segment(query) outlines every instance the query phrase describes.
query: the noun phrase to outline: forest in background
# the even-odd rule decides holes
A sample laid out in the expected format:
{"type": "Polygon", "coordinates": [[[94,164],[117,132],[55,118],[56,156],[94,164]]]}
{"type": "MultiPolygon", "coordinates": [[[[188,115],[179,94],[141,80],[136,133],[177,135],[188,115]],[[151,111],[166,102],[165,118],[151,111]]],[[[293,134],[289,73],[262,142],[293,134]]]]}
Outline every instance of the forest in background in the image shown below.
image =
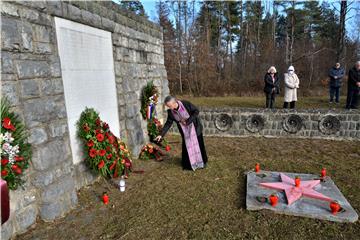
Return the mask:
{"type": "MultiPolygon", "coordinates": [[[[289,65],[293,65],[300,79],[300,94],[304,96],[323,95],[327,90],[328,71],[336,62],[340,62],[346,71],[354,65],[355,61],[360,60],[360,14],[349,16],[351,10],[360,11],[360,2],[353,1],[207,1],[156,1],[157,23],[162,26],[164,33],[164,42],[165,64],[167,70],[170,90],[174,94],[200,96],[210,96],[229,95],[248,96],[259,95],[263,89],[263,78],[268,68],[273,65],[277,68],[281,80],[289,65]],[[358,24],[351,28],[351,32],[346,31],[346,23],[351,18],[356,18],[358,24]]],[[[121,6],[140,15],[146,16],[140,1],[120,1],[121,6]]]]}

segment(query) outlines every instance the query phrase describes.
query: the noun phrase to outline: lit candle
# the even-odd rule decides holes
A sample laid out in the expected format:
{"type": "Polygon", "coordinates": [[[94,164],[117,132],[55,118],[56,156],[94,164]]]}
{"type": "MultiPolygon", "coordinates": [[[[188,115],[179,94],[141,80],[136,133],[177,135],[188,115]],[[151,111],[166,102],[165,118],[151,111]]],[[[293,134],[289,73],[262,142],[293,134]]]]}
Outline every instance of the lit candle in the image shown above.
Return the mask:
{"type": "Polygon", "coordinates": [[[273,207],[277,205],[278,201],[278,196],[276,194],[272,194],[272,196],[271,194],[269,198],[271,206],[273,206],[273,207]]]}
{"type": "Polygon", "coordinates": [[[104,204],[107,205],[109,202],[109,198],[107,194],[108,193],[103,193],[102,199],[104,204]]]}
{"type": "Polygon", "coordinates": [[[336,215],[339,211],[341,208],[341,206],[335,201],[334,201],[330,203],[330,208],[333,215],[336,215]]]}
{"type": "Polygon", "coordinates": [[[260,170],[260,164],[258,163],[256,163],[255,168],[255,172],[259,172],[260,170]]]}
{"type": "Polygon", "coordinates": [[[322,168],[321,172],[321,176],[323,179],[326,175],[326,168],[322,168]]]}
{"type": "Polygon", "coordinates": [[[301,180],[300,179],[297,175],[295,178],[295,186],[297,187],[301,186],[300,185],[301,180]]]}

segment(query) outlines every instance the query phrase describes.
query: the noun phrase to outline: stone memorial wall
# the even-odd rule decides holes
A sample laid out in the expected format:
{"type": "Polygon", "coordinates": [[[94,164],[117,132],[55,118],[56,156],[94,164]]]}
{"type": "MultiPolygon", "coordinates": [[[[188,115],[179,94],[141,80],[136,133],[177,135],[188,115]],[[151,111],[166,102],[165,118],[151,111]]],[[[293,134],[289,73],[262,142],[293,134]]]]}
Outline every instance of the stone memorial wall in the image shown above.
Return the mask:
{"type": "MultiPolygon", "coordinates": [[[[277,110],[234,108],[200,108],[200,115],[204,128],[204,136],[218,136],[241,137],[256,136],[275,137],[315,138],[339,140],[360,140],[360,111],[356,110],[309,110],[277,110]]],[[[171,130],[173,132],[178,132],[175,123],[171,130]]]]}
{"type": "MultiPolygon", "coordinates": [[[[73,128],[74,120],[69,121],[70,102],[65,96],[75,97],[71,91],[76,93],[76,89],[68,90],[65,85],[73,82],[81,79],[71,76],[64,81],[66,72],[62,67],[63,60],[59,53],[58,38],[59,34],[56,30],[55,18],[68,20],[89,27],[98,29],[110,36],[113,59],[109,61],[113,66],[109,68],[109,77],[90,79],[99,82],[114,81],[114,92],[115,100],[108,104],[102,104],[105,113],[110,104],[114,112],[117,107],[118,127],[115,133],[126,140],[133,153],[137,155],[142,144],[147,141],[146,130],[146,123],[140,115],[140,92],[147,81],[152,80],[159,89],[160,101],[169,93],[163,53],[162,34],[160,27],[143,18],[123,11],[114,3],[110,1],[93,2],[89,1],[1,1],[1,96],[6,96],[10,101],[13,110],[23,119],[30,134],[29,140],[32,145],[33,155],[31,167],[26,172],[24,189],[11,191],[11,218],[1,227],[1,239],[6,240],[18,233],[26,231],[38,218],[49,221],[62,216],[77,205],[77,189],[92,182],[95,178],[82,162],[75,164],[71,151],[73,146],[70,142],[69,129],[73,128]]],[[[89,46],[89,51],[99,46],[94,40],[89,46]]],[[[157,111],[161,120],[163,111],[160,104],[157,111]]],[[[95,99],[104,100],[91,91],[95,99]]],[[[102,109],[97,109],[101,115],[102,109]]]]}

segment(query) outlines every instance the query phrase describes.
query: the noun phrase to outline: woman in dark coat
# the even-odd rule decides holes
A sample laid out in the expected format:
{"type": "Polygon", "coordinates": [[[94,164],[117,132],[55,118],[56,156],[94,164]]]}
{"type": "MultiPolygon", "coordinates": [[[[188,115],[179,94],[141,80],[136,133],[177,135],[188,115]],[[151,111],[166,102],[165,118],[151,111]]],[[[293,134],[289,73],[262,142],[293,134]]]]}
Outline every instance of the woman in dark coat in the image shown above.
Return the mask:
{"type": "Polygon", "coordinates": [[[182,165],[184,169],[193,170],[206,167],[208,159],[206,153],[204,141],[202,133],[203,128],[199,116],[199,112],[198,108],[188,101],[182,100],[181,101],[171,96],[167,96],[164,101],[165,105],[169,108],[167,111],[169,115],[160,135],[155,138],[155,141],[159,141],[163,138],[174,122],[177,124],[180,133],[182,137],[182,165]]]}
{"type": "Polygon", "coordinates": [[[279,94],[279,80],[276,69],[273,65],[272,67],[270,67],[264,78],[265,85],[264,90],[264,91],[266,95],[266,108],[273,108],[275,105],[275,98],[276,94],[279,94]]]}

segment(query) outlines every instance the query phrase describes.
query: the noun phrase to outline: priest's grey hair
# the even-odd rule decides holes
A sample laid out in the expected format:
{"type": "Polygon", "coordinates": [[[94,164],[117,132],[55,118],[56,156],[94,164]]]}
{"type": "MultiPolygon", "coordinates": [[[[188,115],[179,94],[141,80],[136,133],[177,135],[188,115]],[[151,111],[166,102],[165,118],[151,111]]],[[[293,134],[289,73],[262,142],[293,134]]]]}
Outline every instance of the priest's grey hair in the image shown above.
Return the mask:
{"type": "Polygon", "coordinates": [[[170,96],[166,96],[164,100],[164,103],[167,104],[167,103],[172,101],[177,99],[173,96],[169,95],[170,96]]]}

